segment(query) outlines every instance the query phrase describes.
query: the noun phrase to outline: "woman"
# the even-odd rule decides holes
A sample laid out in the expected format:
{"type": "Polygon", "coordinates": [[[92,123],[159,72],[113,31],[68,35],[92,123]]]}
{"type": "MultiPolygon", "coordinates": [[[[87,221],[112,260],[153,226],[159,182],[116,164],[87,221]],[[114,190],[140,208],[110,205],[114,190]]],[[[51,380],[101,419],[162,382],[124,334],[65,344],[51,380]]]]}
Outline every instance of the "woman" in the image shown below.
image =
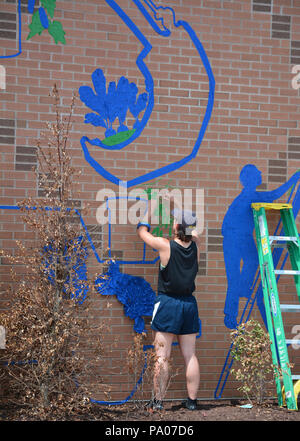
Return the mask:
{"type": "Polygon", "coordinates": [[[195,288],[195,280],[198,270],[200,240],[195,229],[196,219],[193,213],[177,209],[173,211],[174,217],[173,231],[175,238],[170,241],[164,238],[153,236],[150,232],[150,225],[145,222],[140,222],[137,227],[139,237],[148,245],[158,251],[160,259],[158,282],[158,293],[154,307],[151,326],[155,333],[154,344],[157,358],[154,373],[154,399],[149,403],[152,409],[159,410],[163,408],[162,402],[166,389],[168,378],[168,367],[173,339],[176,334],[186,369],[186,381],[188,397],[184,404],[188,409],[195,410],[200,377],[199,364],[195,352],[196,335],[199,331],[199,323],[197,303],[193,295],[195,288]]]}

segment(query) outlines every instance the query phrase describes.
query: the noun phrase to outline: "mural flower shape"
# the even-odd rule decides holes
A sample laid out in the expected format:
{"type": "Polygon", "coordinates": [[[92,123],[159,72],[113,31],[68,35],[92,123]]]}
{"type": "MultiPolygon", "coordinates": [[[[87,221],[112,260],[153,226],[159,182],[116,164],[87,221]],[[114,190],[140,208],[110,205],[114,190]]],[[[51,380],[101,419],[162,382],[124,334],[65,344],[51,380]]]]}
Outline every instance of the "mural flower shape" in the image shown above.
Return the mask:
{"type": "MultiPolygon", "coordinates": [[[[188,22],[176,19],[174,10],[170,7],[158,6],[151,0],[132,0],[154,31],[159,35],[165,38],[171,37],[171,31],[167,26],[163,18],[158,16],[163,11],[171,12],[173,19],[174,28],[182,28],[187,38],[191,40],[200,58],[207,76],[207,81],[209,88],[206,107],[192,151],[185,150],[181,159],[162,166],[145,173],[141,170],[141,175],[125,181],[101,164],[90,149],[90,145],[112,150],[120,150],[135,141],[140,135],[148,122],[154,107],[154,80],[146,62],[147,55],[152,51],[152,45],[142,31],[131,19],[115,0],[105,0],[106,2],[142,44],[142,48],[137,54],[136,63],[137,67],[145,79],[145,88],[147,95],[147,103],[144,94],[139,95],[128,107],[136,119],[143,108],[146,106],[140,121],[136,120],[132,131],[126,129],[123,121],[126,104],[121,104],[124,106],[123,113],[115,110],[114,119],[120,114],[120,121],[119,131],[112,140],[110,136],[103,141],[97,138],[93,139],[83,136],[80,141],[86,161],[105,179],[117,185],[121,185],[129,188],[147,182],[176,170],[193,160],[197,154],[203,139],[212,113],[214,98],[215,81],[211,67],[205,51],[195,32],[188,22]]],[[[94,103],[92,94],[83,88],[83,95],[80,99],[85,99],[84,94],[88,92],[90,100],[94,103]]],[[[131,82],[133,96],[137,97],[137,91],[131,82]]],[[[110,123],[104,122],[106,129],[111,129],[110,123]]],[[[120,87],[123,81],[126,89],[125,80],[120,81],[120,87]]],[[[118,86],[111,86],[114,91],[118,86]]],[[[98,114],[102,119],[104,114],[98,114]]],[[[125,101],[130,97],[129,93],[125,101]]],[[[113,104],[118,106],[118,102],[113,104]]],[[[96,118],[89,116],[88,118],[96,118]]]]}
{"type": "Polygon", "coordinates": [[[80,100],[94,112],[85,114],[85,122],[93,125],[97,127],[102,127],[106,128],[105,135],[106,138],[129,130],[125,123],[126,118],[129,110],[135,120],[133,127],[134,130],[138,128],[140,123],[138,117],[141,112],[146,108],[149,95],[145,92],[138,95],[138,87],[133,83],[129,83],[128,79],[123,76],[119,79],[118,83],[112,82],[106,88],[106,79],[102,69],[98,68],[92,74],[92,80],[95,92],[88,86],[81,86],[79,89],[80,100]],[[113,128],[113,123],[118,119],[119,125],[117,131],[113,128]]]}

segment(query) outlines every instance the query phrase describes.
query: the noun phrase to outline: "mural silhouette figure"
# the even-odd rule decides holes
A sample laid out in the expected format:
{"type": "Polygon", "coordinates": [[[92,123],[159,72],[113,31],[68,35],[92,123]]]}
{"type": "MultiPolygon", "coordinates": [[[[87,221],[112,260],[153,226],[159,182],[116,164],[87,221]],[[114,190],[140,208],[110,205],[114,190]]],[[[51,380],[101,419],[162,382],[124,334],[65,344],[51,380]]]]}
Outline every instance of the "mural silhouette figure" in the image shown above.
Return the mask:
{"type": "Polygon", "coordinates": [[[175,12],[171,7],[157,6],[153,0],[131,0],[145,18],[156,34],[166,38],[171,37],[171,31],[167,26],[163,17],[158,15],[166,11],[171,11],[174,28],[183,29],[186,35],[192,42],[200,58],[207,77],[207,83],[209,87],[206,107],[193,148],[187,155],[176,161],[146,173],[142,169],[140,176],[124,181],[107,169],[96,160],[89,146],[96,146],[107,150],[120,150],[130,144],[138,138],[147,124],[154,107],[154,81],[152,74],[147,66],[147,56],[152,49],[151,43],[141,30],[130,18],[115,0],[105,0],[107,4],[120,18],[142,45],[142,51],[137,54],[136,63],[138,69],[145,79],[145,92],[137,97],[138,93],[135,83],[129,84],[124,76],[119,79],[119,89],[122,93],[117,93],[118,85],[110,81],[107,91],[102,69],[97,69],[92,75],[93,85],[96,93],[88,86],[81,86],[79,93],[82,101],[96,113],[88,113],[85,118],[85,123],[107,128],[106,137],[111,138],[109,135],[116,137],[114,142],[110,139],[109,143],[101,141],[99,138],[91,139],[84,135],[80,140],[85,159],[94,170],[107,180],[117,185],[121,185],[128,188],[150,181],[178,169],[194,159],[198,152],[207,128],[213,109],[215,82],[212,70],[205,50],[192,27],[185,21],[176,19],[175,12]],[[136,122],[134,129],[128,132],[124,126],[125,116],[127,108],[138,117],[139,113],[144,113],[136,122]],[[119,120],[123,133],[118,133],[118,137],[113,135],[112,123],[120,116],[119,120]],[[104,113],[104,106],[108,107],[104,113]],[[123,91],[130,90],[129,94],[123,91]]]}
{"type": "MultiPolygon", "coordinates": [[[[252,286],[259,263],[256,245],[253,235],[254,227],[254,221],[252,211],[251,204],[257,202],[265,202],[270,203],[281,197],[289,188],[299,180],[300,176],[300,172],[295,173],[288,181],[276,189],[271,191],[257,191],[257,187],[262,183],[261,171],[255,165],[249,164],[244,166],[240,173],[240,181],[243,187],[241,193],[237,196],[229,207],[224,217],[222,227],[224,260],[227,278],[227,292],[224,310],[224,323],[227,328],[234,329],[237,327],[237,319],[239,307],[239,300],[241,297],[250,298],[252,286]]],[[[266,323],[262,294],[257,300],[257,304],[263,319],[266,323]]]]}

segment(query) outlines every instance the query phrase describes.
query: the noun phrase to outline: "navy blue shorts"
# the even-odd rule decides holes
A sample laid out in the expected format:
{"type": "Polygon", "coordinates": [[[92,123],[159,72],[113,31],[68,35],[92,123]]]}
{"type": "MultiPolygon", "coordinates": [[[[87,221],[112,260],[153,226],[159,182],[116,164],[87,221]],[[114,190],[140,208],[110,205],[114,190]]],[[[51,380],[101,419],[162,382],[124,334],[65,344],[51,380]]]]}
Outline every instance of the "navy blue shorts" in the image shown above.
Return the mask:
{"type": "Polygon", "coordinates": [[[200,328],[199,322],[197,301],[194,296],[170,296],[162,293],[158,293],[154,307],[152,318],[151,327],[154,331],[157,331],[171,333],[177,335],[191,334],[198,333],[200,328]]]}

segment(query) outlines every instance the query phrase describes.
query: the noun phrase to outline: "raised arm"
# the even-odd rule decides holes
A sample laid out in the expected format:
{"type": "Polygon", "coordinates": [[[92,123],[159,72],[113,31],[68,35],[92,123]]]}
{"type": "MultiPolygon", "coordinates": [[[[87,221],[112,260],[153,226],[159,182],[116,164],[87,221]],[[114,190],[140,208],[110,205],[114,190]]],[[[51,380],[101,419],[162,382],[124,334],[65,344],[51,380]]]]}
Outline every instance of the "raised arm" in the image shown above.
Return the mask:
{"type": "Polygon", "coordinates": [[[139,223],[137,227],[138,236],[149,246],[156,250],[160,253],[165,251],[169,246],[169,241],[165,238],[153,236],[150,232],[151,228],[149,221],[157,207],[157,199],[149,201],[150,208],[143,218],[139,223]]]}
{"type": "Polygon", "coordinates": [[[261,192],[262,200],[266,202],[273,202],[273,201],[278,199],[288,191],[292,185],[296,184],[300,178],[300,171],[297,171],[288,181],[276,189],[268,192],[261,192]]]}
{"type": "Polygon", "coordinates": [[[196,230],[193,230],[192,233],[192,240],[196,243],[197,249],[197,251],[198,263],[200,259],[200,245],[201,241],[196,230]]]}

